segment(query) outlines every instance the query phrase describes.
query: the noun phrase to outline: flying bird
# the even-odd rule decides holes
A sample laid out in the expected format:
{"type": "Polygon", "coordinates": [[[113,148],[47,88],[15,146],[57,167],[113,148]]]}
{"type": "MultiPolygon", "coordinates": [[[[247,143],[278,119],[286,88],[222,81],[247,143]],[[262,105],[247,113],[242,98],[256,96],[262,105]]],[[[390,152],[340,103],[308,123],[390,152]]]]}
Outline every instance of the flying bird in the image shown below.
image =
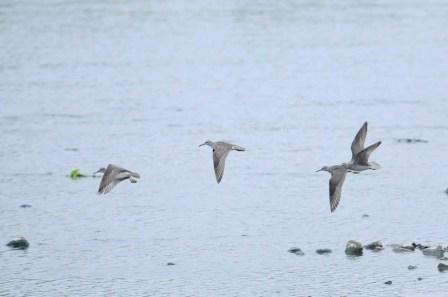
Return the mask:
{"type": "Polygon", "coordinates": [[[351,160],[348,164],[348,168],[350,171],[357,172],[363,171],[369,169],[375,170],[382,168],[379,164],[373,161],[369,161],[370,154],[381,144],[381,140],[371,145],[364,149],[364,145],[367,133],[367,122],[365,122],[356,135],[353,141],[351,146],[352,156],[351,160]]]}
{"type": "Polygon", "coordinates": [[[351,145],[352,157],[350,162],[332,166],[325,166],[315,172],[324,171],[330,172],[331,176],[329,183],[329,187],[330,209],[333,213],[338,206],[341,198],[342,187],[345,180],[346,174],[348,172],[358,173],[365,170],[370,169],[375,170],[381,168],[380,165],[375,162],[368,160],[370,155],[381,143],[381,140],[365,148],[364,145],[367,133],[367,122],[365,122],[356,135],[351,145]]]}
{"type": "Polygon", "coordinates": [[[245,148],[237,145],[219,141],[215,142],[209,140],[198,146],[200,147],[206,145],[210,146],[213,150],[213,161],[215,174],[217,183],[220,183],[223,176],[226,158],[231,150],[241,151],[245,151],[245,148]]]}
{"type": "Polygon", "coordinates": [[[344,163],[340,165],[329,166],[325,166],[315,172],[326,171],[330,173],[331,177],[329,183],[329,190],[330,208],[331,212],[334,212],[338,205],[341,198],[341,194],[342,186],[345,180],[346,175],[348,168],[348,164],[344,163]]]}
{"type": "Polygon", "coordinates": [[[131,183],[135,183],[141,177],[138,173],[130,171],[112,164],[109,164],[105,170],[100,183],[98,191],[98,194],[106,194],[112,190],[119,182],[129,179],[131,183]]]}

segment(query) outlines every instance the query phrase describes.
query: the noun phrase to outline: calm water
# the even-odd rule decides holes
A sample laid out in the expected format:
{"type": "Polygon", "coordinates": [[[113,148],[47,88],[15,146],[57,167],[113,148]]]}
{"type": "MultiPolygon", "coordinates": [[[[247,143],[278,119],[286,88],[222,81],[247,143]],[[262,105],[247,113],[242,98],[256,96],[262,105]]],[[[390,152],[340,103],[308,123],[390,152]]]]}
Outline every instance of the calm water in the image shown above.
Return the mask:
{"type": "Polygon", "coordinates": [[[3,0],[0,5],[0,162],[3,172],[0,181],[0,296],[414,296],[444,296],[448,287],[448,273],[437,272],[438,261],[418,253],[396,254],[389,249],[350,260],[344,253],[345,243],[352,238],[365,243],[381,239],[385,244],[418,242],[447,245],[448,196],[442,192],[447,188],[448,104],[448,3],[444,1],[223,1],[171,1],[3,0]],[[367,144],[381,139],[383,144],[372,156],[384,169],[347,177],[340,206],[334,214],[329,213],[327,173],[313,173],[319,167],[348,161],[352,137],[366,119],[370,122],[367,144]],[[106,196],[96,196],[99,179],[70,180],[66,176],[74,167],[88,173],[111,162],[139,172],[143,177],[138,184],[123,183],[106,196]],[[210,149],[196,146],[207,139],[232,141],[247,148],[245,153],[230,153],[222,183],[215,184],[210,149]],[[3,245],[16,236],[24,236],[32,243],[27,251],[12,251],[3,245]],[[398,143],[396,138],[422,138],[429,143],[414,144],[398,143]],[[299,246],[307,253],[303,258],[286,252],[290,247],[299,246]],[[330,256],[315,255],[316,248],[333,248],[330,256]],[[419,266],[416,270],[407,271],[410,264],[419,266]],[[19,208],[23,203],[32,204],[32,208],[19,208]],[[392,286],[382,284],[392,279],[392,286]]]}

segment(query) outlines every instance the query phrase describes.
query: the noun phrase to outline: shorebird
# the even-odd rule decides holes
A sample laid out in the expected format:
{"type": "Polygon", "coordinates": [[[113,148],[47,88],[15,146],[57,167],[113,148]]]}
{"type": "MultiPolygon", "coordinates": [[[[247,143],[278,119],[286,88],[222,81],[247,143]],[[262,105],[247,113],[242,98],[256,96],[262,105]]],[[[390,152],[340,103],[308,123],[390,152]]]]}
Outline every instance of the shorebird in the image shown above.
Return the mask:
{"type": "Polygon", "coordinates": [[[200,147],[204,145],[207,145],[213,148],[213,157],[214,169],[217,182],[219,184],[222,179],[225,165],[225,161],[227,156],[231,150],[241,151],[245,151],[245,148],[237,145],[219,141],[215,143],[209,140],[198,146],[200,147]]]}
{"type": "Polygon", "coordinates": [[[98,194],[106,194],[111,191],[113,187],[114,187],[120,182],[124,180],[129,179],[131,183],[135,183],[140,176],[138,173],[130,171],[114,165],[109,164],[107,168],[104,173],[99,186],[98,194]]]}
{"type": "Polygon", "coordinates": [[[352,156],[351,160],[348,164],[348,168],[350,171],[357,172],[363,171],[369,169],[375,170],[382,168],[379,164],[373,161],[368,161],[370,154],[381,144],[381,140],[371,145],[364,149],[364,145],[367,133],[367,122],[365,122],[356,135],[353,141],[351,146],[352,156]]]}
{"type": "Polygon", "coordinates": [[[340,165],[329,166],[325,166],[315,172],[326,171],[330,173],[331,177],[329,183],[329,188],[330,208],[331,212],[334,212],[338,205],[341,198],[341,194],[342,186],[345,180],[346,175],[348,168],[348,164],[344,163],[340,165]]]}

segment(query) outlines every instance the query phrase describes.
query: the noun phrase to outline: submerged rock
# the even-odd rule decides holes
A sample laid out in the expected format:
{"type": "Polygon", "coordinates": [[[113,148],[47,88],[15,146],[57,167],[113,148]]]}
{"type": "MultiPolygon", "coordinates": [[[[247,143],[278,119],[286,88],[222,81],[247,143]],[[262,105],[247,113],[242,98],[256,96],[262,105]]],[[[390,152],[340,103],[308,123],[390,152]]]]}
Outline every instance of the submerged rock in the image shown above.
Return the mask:
{"type": "Polygon", "coordinates": [[[439,271],[439,272],[443,272],[448,270],[448,265],[441,263],[439,263],[437,267],[439,271]]]}
{"type": "Polygon", "coordinates": [[[414,247],[420,250],[422,250],[427,248],[430,246],[422,245],[423,244],[413,242],[412,245],[414,247]]]}
{"type": "Polygon", "coordinates": [[[364,214],[363,213],[362,218],[368,218],[370,216],[368,214],[364,214]]]}
{"type": "Polygon", "coordinates": [[[6,244],[9,247],[16,249],[26,249],[29,247],[29,243],[24,237],[20,237],[13,240],[12,240],[6,244]]]}
{"type": "Polygon", "coordinates": [[[321,255],[323,254],[327,254],[332,253],[332,250],[330,249],[318,249],[317,248],[316,253],[321,255]]]}
{"type": "Polygon", "coordinates": [[[19,206],[22,208],[29,208],[33,207],[29,204],[23,204],[19,206]]]}
{"type": "Polygon", "coordinates": [[[418,277],[417,280],[420,281],[424,279],[422,277],[418,277]]]}
{"type": "Polygon", "coordinates": [[[393,249],[392,248],[393,252],[399,253],[414,252],[415,250],[415,246],[411,245],[412,246],[406,245],[392,245],[393,249]]]}
{"type": "Polygon", "coordinates": [[[370,250],[375,251],[379,251],[384,249],[383,244],[382,245],[381,241],[377,241],[370,243],[366,245],[364,245],[364,248],[370,250]]]}
{"type": "Polygon", "coordinates": [[[176,265],[176,264],[172,262],[169,262],[165,265],[169,266],[173,266],[176,265]]]}
{"type": "Polygon", "coordinates": [[[408,266],[408,270],[415,270],[417,267],[418,266],[410,265],[408,266]]]}
{"type": "Polygon", "coordinates": [[[397,139],[397,142],[414,143],[427,143],[428,141],[426,140],[414,138],[399,138],[401,139],[397,139]]]}
{"type": "Polygon", "coordinates": [[[348,255],[361,256],[363,253],[363,247],[361,243],[351,240],[349,241],[348,241],[346,245],[345,252],[348,255]]]}
{"type": "Polygon", "coordinates": [[[295,247],[291,248],[288,251],[288,252],[298,255],[302,256],[306,254],[299,248],[295,247]]]}
{"type": "Polygon", "coordinates": [[[390,281],[387,281],[383,284],[390,285],[392,284],[392,281],[388,280],[390,281]]]}
{"type": "Polygon", "coordinates": [[[422,253],[426,256],[431,256],[439,258],[442,258],[444,255],[444,251],[441,245],[436,247],[430,247],[423,249],[422,248],[422,253]]]}

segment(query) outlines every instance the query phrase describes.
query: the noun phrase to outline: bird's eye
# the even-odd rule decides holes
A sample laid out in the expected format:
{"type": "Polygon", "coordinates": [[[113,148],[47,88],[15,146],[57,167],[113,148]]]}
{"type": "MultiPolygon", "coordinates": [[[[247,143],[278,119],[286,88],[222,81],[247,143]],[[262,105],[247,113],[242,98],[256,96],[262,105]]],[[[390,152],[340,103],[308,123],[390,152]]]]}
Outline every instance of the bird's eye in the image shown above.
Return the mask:
{"type": "Polygon", "coordinates": [[[215,149],[213,149],[213,152],[215,152],[215,149]]]}

